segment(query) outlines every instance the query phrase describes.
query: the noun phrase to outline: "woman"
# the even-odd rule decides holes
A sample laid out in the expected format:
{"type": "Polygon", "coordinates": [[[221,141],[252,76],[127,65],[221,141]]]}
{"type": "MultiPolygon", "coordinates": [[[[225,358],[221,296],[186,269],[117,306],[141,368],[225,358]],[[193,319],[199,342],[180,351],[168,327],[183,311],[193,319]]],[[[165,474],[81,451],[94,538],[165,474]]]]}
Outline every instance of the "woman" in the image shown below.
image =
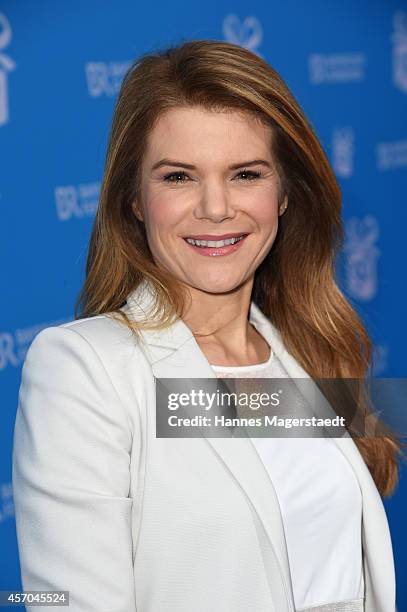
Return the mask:
{"type": "Polygon", "coordinates": [[[371,359],[371,345],[365,328],[335,283],[333,262],[342,238],[340,191],[320,144],[287,86],[266,62],[246,49],[224,42],[196,40],[139,59],[125,77],[115,111],[99,207],[91,239],[86,276],[74,322],[41,331],[29,349],[24,366],[15,431],[13,474],[18,539],[24,589],[69,589],[71,610],[78,612],[247,612],[340,611],[395,612],[395,583],[391,539],[381,497],[393,493],[397,482],[397,456],[402,444],[394,437],[289,440],[266,439],[256,445],[250,438],[156,438],[155,422],[156,378],[212,379],[222,374],[280,376],[296,378],[364,378],[371,359]]]}

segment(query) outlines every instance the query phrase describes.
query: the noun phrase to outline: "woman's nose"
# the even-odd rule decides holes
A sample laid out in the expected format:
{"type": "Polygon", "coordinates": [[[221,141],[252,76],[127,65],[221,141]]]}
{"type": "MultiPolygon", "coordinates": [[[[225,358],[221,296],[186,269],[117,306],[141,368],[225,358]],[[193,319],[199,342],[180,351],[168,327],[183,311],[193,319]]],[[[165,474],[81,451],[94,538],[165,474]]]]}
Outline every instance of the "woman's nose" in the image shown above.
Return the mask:
{"type": "Polygon", "coordinates": [[[226,218],[233,218],[236,213],[231,201],[231,197],[224,185],[213,184],[205,186],[205,187],[200,194],[199,199],[194,209],[194,216],[198,219],[209,219],[213,221],[218,222],[226,218]]]}

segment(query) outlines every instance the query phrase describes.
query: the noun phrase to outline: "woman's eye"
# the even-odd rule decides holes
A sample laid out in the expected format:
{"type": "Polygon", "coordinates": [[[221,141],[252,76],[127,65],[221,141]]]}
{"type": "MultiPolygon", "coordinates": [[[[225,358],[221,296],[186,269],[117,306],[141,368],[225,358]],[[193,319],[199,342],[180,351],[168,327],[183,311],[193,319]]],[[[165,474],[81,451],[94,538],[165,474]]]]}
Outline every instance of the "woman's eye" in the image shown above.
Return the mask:
{"type": "Polygon", "coordinates": [[[242,171],[240,171],[237,176],[245,175],[248,178],[243,180],[248,180],[250,181],[258,178],[262,175],[261,174],[260,172],[244,170],[242,171]]]}
{"type": "MultiPolygon", "coordinates": [[[[183,183],[187,177],[187,174],[183,171],[179,171],[177,172],[173,172],[169,174],[165,175],[163,180],[169,183],[183,183]]],[[[238,173],[237,178],[241,177],[240,180],[249,181],[249,182],[253,180],[257,179],[261,177],[261,173],[259,172],[247,170],[243,170],[238,173]]]]}
{"type": "Polygon", "coordinates": [[[187,176],[185,172],[184,171],[180,171],[178,172],[174,172],[164,176],[164,181],[171,183],[185,182],[182,180],[187,176]],[[175,178],[176,176],[176,180],[172,180],[174,176],[175,178]],[[177,178],[182,176],[182,179],[177,178]]]}

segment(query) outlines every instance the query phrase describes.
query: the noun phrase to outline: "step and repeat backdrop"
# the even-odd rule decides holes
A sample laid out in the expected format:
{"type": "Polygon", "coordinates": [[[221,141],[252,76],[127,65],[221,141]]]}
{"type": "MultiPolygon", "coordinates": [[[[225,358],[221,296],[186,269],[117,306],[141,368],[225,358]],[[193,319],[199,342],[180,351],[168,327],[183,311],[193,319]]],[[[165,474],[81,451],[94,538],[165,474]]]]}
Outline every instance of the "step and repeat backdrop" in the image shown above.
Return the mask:
{"type": "MultiPolygon", "coordinates": [[[[83,280],[87,244],[98,200],[106,146],[114,104],[123,76],[137,55],[194,38],[225,40],[244,46],[266,59],[283,77],[305,111],[327,153],[342,190],[346,239],[338,264],[338,282],[366,324],[374,343],[376,376],[406,378],[406,327],[407,139],[407,4],[406,0],[298,0],[246,2],[242,0],[208,0],[204,3],[171,0],[146,3],[134,0],[4,1],[0,5],[0,186],[1,235],[0,372],[1,396],[0,425],[0,590],[21,589],[11,481],[12,440],[22,363],[29,345],[42,328],[72,320],[74,303],[83,280]]],[[[399,612],[407,611],[407,585],[403,577],[407,563],[405,524],[407,505],[407,484],[404,469],[396,495],[384,501],[392,534],[396,565],[399,612]]]]}

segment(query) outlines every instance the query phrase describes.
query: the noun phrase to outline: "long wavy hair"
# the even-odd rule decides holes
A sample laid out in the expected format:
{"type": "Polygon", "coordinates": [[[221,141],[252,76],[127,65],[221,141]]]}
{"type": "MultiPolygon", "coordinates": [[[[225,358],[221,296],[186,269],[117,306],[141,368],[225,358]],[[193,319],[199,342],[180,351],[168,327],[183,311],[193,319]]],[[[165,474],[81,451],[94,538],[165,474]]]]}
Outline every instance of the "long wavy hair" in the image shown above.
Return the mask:
{"type": "MultiPolygon", "coordinates": [[[[132,203],[140,202],[141,166],[149,134],[162,113],[172,108],[196,106],[213,111],[236,110],[248,113],[272,128],[272,153],[277,164],[280,183],[279,204],[287,195],[289,206],[279,222],[278,232],[270,252],[256,271],[252,298],[279,331],[287,349],[313,379],[355,379],[359,382],[353,390],[359,416],[371,415],[365,379],[373,360],[372,343],[360,318],[342,293],[335,280],[335,258],[343,245],[344,233],[341,217],[341,192],[330,164],[314,131],[289,89],[279,75],[266,61],[244,48],[224,41],[192,40],[169,48],[142,55],[132,64],[122,83],[115,108],[107,153],[99,203],[89,245],[85,281],[75,305],[75,319],[109,313],[118,318],[137,334],[143,328],[164,328],[183,315],[185,304],[184,294],[176,278],[156,265],[150,251],[143,222],[136,217],[132,203]],[[151,282],[156,294],[156,306],[151,321],[132,321],[120,310],[129,294],[145,279],[151,282]]],[[[390,496],[398,483],[398,455],[403,456],[403,441],[394,433],[386,429],[386,435],[354,438],[381,495],[390,496]]]]}

